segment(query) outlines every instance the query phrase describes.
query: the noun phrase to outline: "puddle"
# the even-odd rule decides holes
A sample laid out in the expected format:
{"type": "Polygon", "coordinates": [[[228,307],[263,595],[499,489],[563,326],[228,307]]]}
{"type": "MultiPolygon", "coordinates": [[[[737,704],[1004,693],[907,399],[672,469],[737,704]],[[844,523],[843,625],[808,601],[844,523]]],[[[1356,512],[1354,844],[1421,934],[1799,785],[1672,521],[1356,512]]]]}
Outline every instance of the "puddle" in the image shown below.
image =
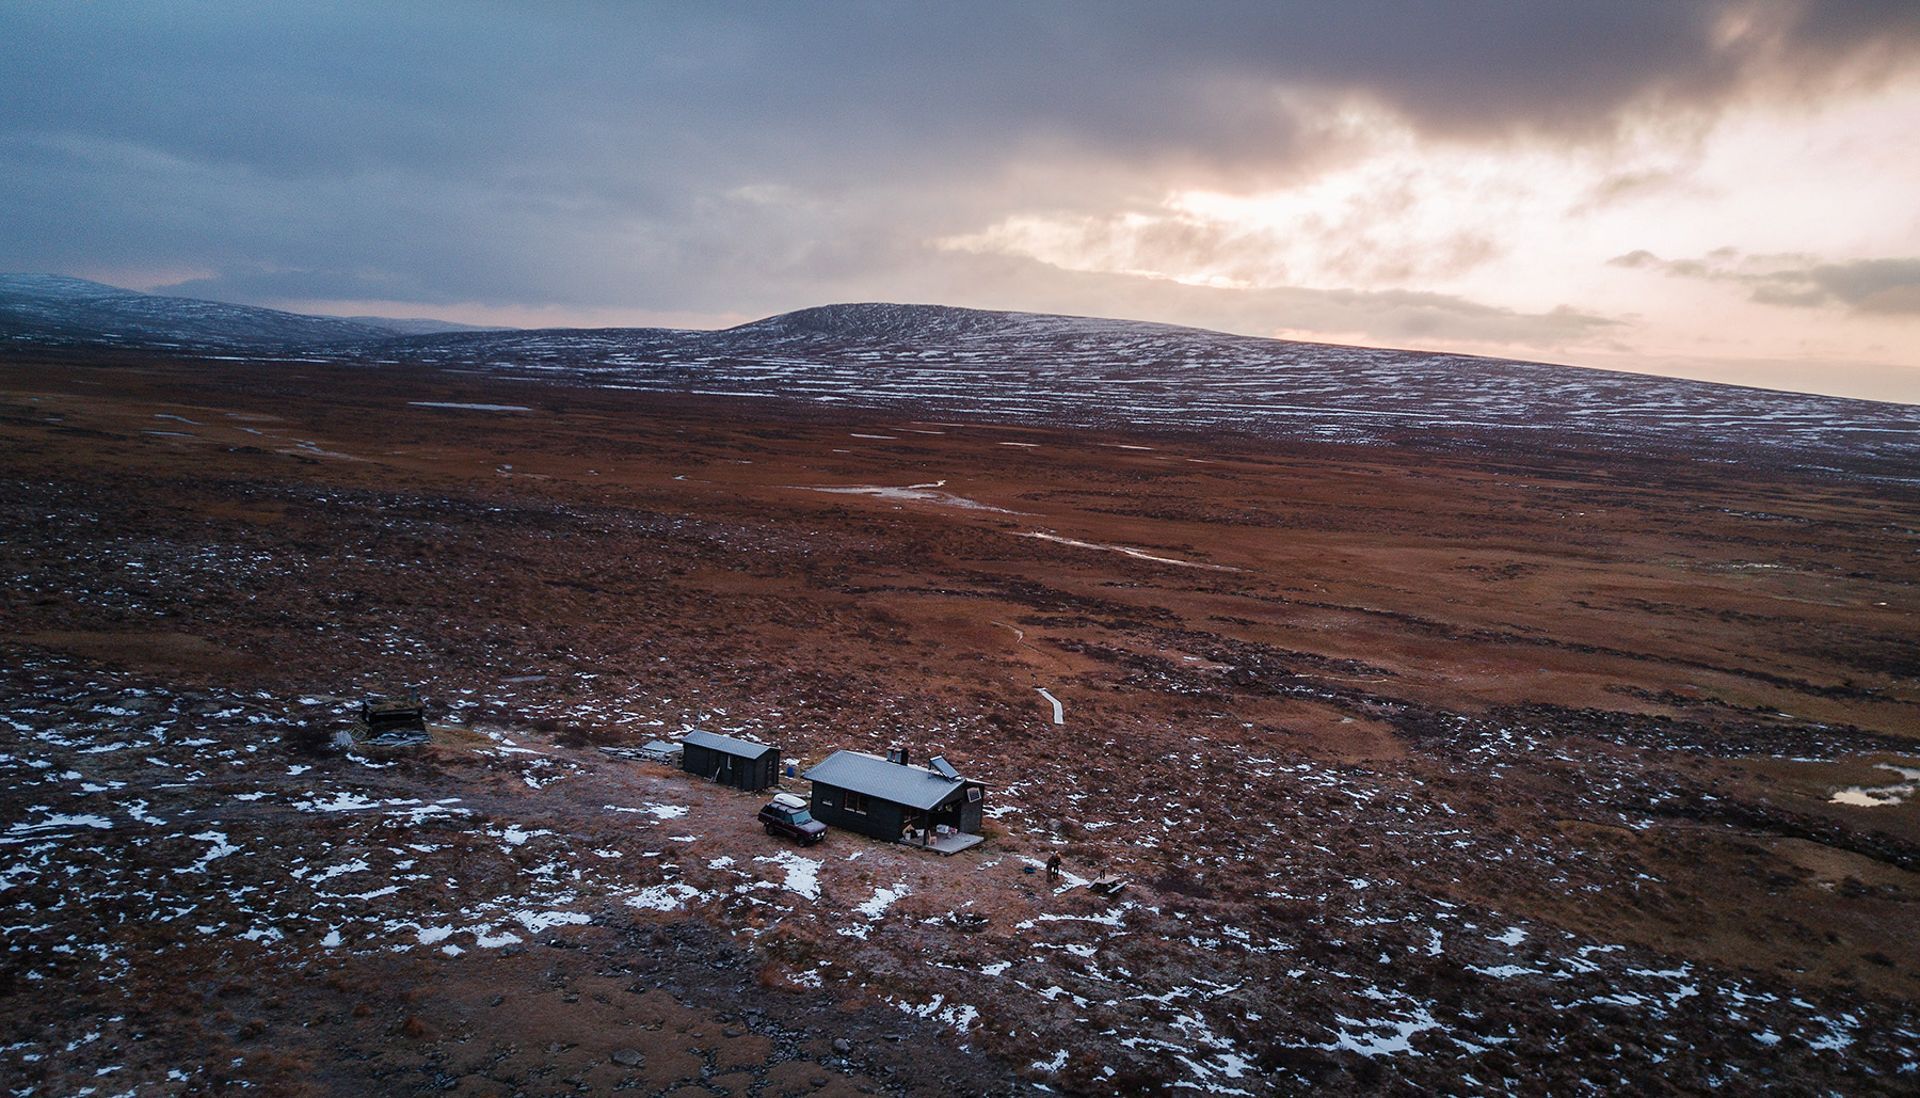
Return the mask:
{"type": "Polygon", "coordinates": [[[1184,567],[1220,571],[1240,571],[1240,569],[1222,565],[1181,559],[1157,555],[1127,546],[1087,542],[1044,532],[1019,532],[1016,536],[1037,539],[1079,548],[1115,552],[1147,561],[1184,567]]]}
{"type": "Polygon", "coordinates": [[[363,462],[368,460],[351,454],[324,449],[311,440],[295,440],[297,450],[279,450],[275,453],[292,456],[321,457],[357,462],[363,462]]]}
{"type": "Polygon", "coordinates": [[[1029,514],[994,506],[939,490],[947,481],[897,487],[869,485],[849,486],[788,486],[795,489],[832,494],[863,495],[892,500],[922,502],[945,506],[1004,514],[1029,514]]]}
{"type": "Polygon", "coordinates": [[[1836,791],[1830,798],[1830,803],[1862,807],[1884,807],[1898,804],[1907,800],[1920,790],[1920,768],[1903,767],[1891,764],[1877,764],[1879,769],[1891,771],[1900,775],[1903,781],[1883,786],[1856,786],[1836,791]]]}

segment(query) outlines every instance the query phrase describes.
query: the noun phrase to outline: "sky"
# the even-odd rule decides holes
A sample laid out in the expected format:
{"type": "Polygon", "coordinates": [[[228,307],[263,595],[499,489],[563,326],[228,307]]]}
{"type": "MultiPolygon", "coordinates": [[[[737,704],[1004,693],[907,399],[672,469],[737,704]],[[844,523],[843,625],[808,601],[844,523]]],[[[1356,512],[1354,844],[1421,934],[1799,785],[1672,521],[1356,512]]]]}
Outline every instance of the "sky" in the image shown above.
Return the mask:
{"type": "Polygon", "coordinates": [[[1288,338],[1466,352],[1920,403],[1920,10],[1913,0],[1590,0],[1344,0],[1340,3],[585,3],[15,3],[0,6],[0,270],[77,275],[131,288],[315,312],[435,317],[478,324],[718,327],[810,305],[871,299],[1136,318],[1288,338]]]}

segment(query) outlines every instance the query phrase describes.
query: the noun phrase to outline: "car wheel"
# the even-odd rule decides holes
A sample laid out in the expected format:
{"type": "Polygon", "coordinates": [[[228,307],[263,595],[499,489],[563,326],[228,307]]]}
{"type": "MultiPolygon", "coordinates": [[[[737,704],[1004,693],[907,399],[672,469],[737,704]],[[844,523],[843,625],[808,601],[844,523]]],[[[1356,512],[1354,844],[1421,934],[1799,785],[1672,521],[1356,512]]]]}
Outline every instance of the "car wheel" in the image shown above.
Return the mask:
{"type": "Polygon", "coordinates": [[[772,824],[765,824],[764,827],[765,833],[770,836],[775,834],[776,830],[772,824]]]}

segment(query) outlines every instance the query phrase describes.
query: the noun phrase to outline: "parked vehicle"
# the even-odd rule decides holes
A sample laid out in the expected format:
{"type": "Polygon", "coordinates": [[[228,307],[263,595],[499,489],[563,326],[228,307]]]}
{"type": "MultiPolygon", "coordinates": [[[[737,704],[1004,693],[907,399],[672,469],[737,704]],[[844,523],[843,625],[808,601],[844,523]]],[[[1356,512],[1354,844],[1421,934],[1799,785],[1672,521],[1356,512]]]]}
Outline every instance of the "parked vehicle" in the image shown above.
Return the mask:
{"type": "Polygon", "coordinates": [[[827,826],[812,817],[806,800],[794,794],[780,793],[758,812],[758,816],[768,835],[785,835],[805,846],[816,844],[826,836],[827,826]]]}

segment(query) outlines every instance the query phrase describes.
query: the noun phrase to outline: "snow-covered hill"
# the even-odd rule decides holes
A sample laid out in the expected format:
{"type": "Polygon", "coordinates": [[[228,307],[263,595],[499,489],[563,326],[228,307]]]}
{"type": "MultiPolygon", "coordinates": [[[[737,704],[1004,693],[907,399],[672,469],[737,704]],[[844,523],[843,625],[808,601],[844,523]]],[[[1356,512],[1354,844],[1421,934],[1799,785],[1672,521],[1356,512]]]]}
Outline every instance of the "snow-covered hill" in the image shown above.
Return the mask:
{"type": "Polygon", "coordinates": [[[0,342],[52,344],[105,344],[180,348],[261,346],[280,348],[390,340],[395,337],[463,332],[503,332],[511,329],[460,324],[428,318],[346,317],[320,316],[181,297],[141,293],[83,279],[54,275],[0,274],[0,342]]]}
{"type": "Polygon", "coordinates": [[[719,333],[729,341],[756,342],[771,340],[832,341],[865,346],[902,345],[918,347],[1024,338],[1035,339],[1131,335],[1194,337],[1220,336],[1203,330],[1137,321],[973,309],[935,305],[880,303],[845,303],[808,308],[745,324],[719,333]]]}
{"type": "Polygon", "coordinates": [[[1067,425],[1189,430],[1219,428],[1276,436],[1351,442],[1502,439],[1508,443],[1695,452],[1727,459],[1772,450],[1799,464],[1890,462],[1920,476],[1920,408],[1565,366],[1449,354],[1282,341],[1140,322],[895,304],[860,304],[807,309],[716,332],[653,329],[553,330],[418,338],[357,351],[373,361],[487,367],[525,379],[719,395],[778,396],[827,405],[885,408],[932,418],[986,417],[1067,425]]]}
{"type": "Polygon", "coordinates": [[[73,343],[155,347],[201,347],[292,346],[387,339],[395,336],[392,330],[353,321],[186,298],[139,293],[81,279],[52,275],[0,274],[0,343],[73,343]]]}
{"type": "Polygon", "coordinates": [[[1711,460],[1745,460],[1763,452],[1803,466],[1865,468],[1903,479],[1920,477],[1920,407],[1771,391],[1643,375],[1451,354],[1292,342],[1133,321],[887,303],[836,304],[792,312],[719,331],[642,328],[449,331],[398,336],[391,321],[329,318],[139,294],[85,281],[47,276],[0,276],[0,344],[101,343],[182,351],[218,348],[223,356],[286,353],[358,363],[489,369],[526,380],[720,396],[777,397],[829,406],[867,407],[932,418],[975,417],[1065,425],[1184,430],[1228,429],[1262,435],[1339,442],[1436,441],[1694,452],[1711,460]]]}

